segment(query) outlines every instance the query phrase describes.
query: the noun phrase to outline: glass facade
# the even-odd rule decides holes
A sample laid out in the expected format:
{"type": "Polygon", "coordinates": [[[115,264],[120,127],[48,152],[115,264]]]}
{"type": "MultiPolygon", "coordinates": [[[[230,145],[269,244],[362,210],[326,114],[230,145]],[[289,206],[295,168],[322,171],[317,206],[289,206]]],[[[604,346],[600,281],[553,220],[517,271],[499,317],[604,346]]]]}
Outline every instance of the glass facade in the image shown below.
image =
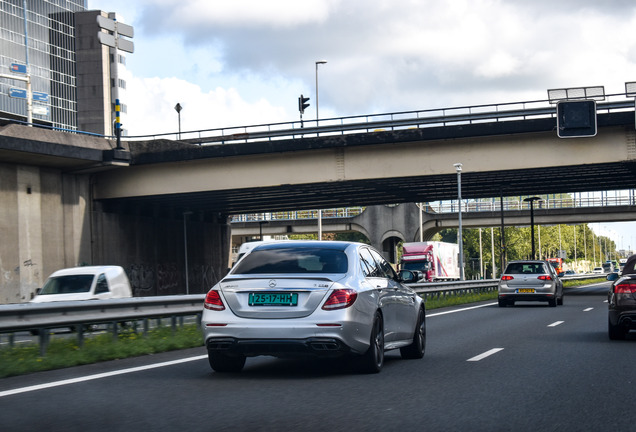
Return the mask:
{"type": "MultiPolygon", "coordinates": [[[[49,124],[55,127],[77,130],[77,92],[75,19],[74,12],[86,11],[87,0],[26,0],[28,59],[25,46],[24,0],[0,0],[0,75],[8,75],[25,78],[25,74],[12,71],[12,64],[28,65],[34,97],[33,108],[33,121],[49,124]]],[[[0,78],[0,116],[27,120],[27,101],[23,96],[26,89],[26,82],[9,78],[0,78]]]]}

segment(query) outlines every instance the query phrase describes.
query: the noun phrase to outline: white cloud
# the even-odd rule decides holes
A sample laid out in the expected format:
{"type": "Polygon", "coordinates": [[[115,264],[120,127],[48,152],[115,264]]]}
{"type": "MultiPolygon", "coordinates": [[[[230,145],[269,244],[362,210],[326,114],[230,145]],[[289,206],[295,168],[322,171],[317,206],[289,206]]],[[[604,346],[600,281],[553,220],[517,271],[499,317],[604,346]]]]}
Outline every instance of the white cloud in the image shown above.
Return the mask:
{"type": "Polygon", "coordinates": [[[128,83],[128,98],[135,103],[130,104],[123,125],[130,135],[145,135],[178,132],[178,114],[175,107],[178,102],[182,107],[181,116],[181,132],[243,125],[285,121],[285,114],[282,108],[274,106],[264,99],[249,103],[244,100],[236,89],[217,88],[206,93],[197,85],[178,78],[155,78],[132,78],[128,83]]]}

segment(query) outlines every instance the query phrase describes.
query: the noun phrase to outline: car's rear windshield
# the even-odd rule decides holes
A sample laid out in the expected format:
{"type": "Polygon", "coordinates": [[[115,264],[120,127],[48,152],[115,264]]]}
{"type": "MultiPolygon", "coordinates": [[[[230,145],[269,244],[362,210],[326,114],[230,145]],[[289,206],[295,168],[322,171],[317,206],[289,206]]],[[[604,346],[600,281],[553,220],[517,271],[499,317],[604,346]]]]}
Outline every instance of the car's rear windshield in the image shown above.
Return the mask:
{"type": "Polygon", "coordinates": [[[290,247],[272,249],[254,250],[240,261],[233,270],[231,274],[260,274],[323,273],[346,273],[348,269],[347,255],[340,250],[311,247],[302,248],[290,247]]]}
{"type": "Polygon", "coordinates": [[[40,295],[63,294],[71,294],[89,292],[95,275],[90,274],[88,275],[75,275],[61,276],[49,279],[39,293],[40,295]]]}
{"type": "Polygon", "coordinates": [[[540,263],[510,263],[506,269],[505,274],[541,274],[545,273],[544,266],[540,263]]]}

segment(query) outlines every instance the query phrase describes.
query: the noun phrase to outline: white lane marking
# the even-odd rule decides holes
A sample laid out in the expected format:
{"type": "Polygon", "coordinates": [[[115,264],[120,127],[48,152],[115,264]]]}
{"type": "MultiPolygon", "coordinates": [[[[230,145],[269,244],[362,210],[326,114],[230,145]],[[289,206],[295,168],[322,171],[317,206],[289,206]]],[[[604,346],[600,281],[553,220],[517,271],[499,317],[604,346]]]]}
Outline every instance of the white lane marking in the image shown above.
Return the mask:
{"type": "Polygon", "coordinates": [[[548,325],[548,327],[555,327],[565,322],[563,321],[557,321],[553,323],[548,325]]]}
{"type": "Polygon", "coordinates": [[[438,316],[453,313],[465,311],[484,307],[496,305],[499,303],[490,303],[486,304],[464,308],[448,311],[435,313],[426,315],[427,318],[430,317],[438,316]]]}
{"type": "Polygon", "coordinates": [[[593,307],[590,307],[585,309],[582,311],[586,312],[590,311],[594,309],[593,307]]]}
{"type": "Polygon", "coordinates": [[[471,361],[476,362],[474,361],[479,361],[498,352],[503,350],[505,348],[494,348],[492,349],[472,358],[471,358],[466,361],[471,361]]]}
{"type": "Polygon", "coordinates": [[[207,358],[207,354],[198,356],[181,359],[159,363],[108,372],[69,379],[15,389],[3,391],[0,392],[0,397],[2,397],[39,390],[71,384],[93,380],[131,373],[163,367],[169,366],[182,363],[199,360],[207,358]]]}

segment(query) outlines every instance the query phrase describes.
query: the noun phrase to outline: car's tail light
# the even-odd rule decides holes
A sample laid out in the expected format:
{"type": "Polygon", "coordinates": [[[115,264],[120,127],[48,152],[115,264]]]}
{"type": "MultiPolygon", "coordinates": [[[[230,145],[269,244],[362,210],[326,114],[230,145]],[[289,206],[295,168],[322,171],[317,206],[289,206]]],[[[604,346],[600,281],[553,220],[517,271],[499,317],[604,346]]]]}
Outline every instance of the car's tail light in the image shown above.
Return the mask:
{"type": "Polygon", "coordinates": [[[616,285],[614,289],[614,292],[618,294],[618,293],[625,294],[632,294],[636,293],[636,283],[632,283],[624,282],[626,283],[621,283],[616,285]]]}
{"type": "Polygon", "coordinates": [[[542,275],[537,278],[540,280],[544,280],[549,281],[553,280],[551,276],[549,275],[542,275]]]}
{"type": "Polygon", "coordinates": [[[212,310],[220,311],[225,309],[225,307],[218,291],[216,290],[210,290],[207,294],[204,303],[204,308],[212,310]]]}
{"type": "Polygon", "coordinates": [[[509,275],[503,275],[501,278],[502,281],[509,281],[514,279],[514,277],[509,275]]]}
{"type": "Polygon", "coordinates": [[[357,292],[352,289],[339,289],[334,291],[333,291],[325,303],[322,307],[322,309],[327,310],[332,310],[346,308],[352,305],[355,301],[357,297],[357,292]]]}

